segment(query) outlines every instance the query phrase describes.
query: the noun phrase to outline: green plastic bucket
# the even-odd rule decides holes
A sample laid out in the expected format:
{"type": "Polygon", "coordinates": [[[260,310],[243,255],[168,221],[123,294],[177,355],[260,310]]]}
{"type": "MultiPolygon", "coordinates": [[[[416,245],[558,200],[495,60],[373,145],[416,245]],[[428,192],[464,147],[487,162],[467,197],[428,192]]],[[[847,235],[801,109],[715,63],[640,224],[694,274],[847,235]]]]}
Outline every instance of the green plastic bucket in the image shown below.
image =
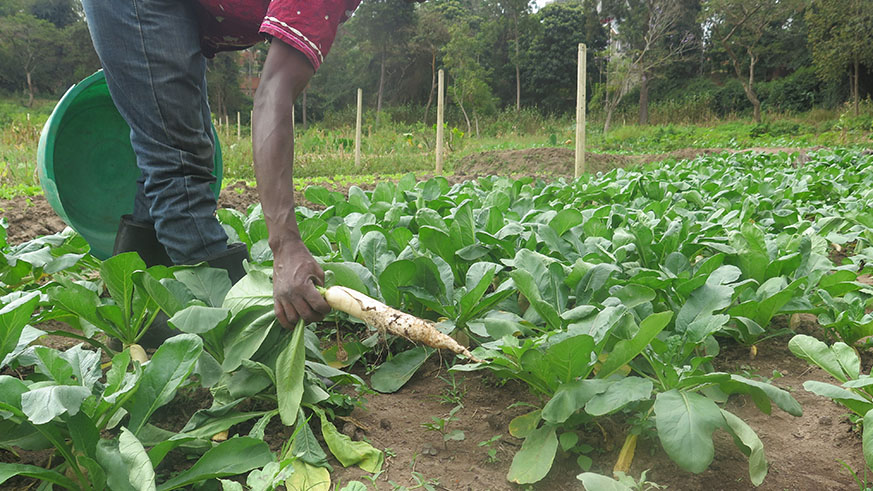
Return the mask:
{"type": "MultiPolygon", "coordinates": [[[[70,88],[58,102],[41,133],[38,149],[38,169],[41,185],[47,200],[58,215],[72,228],[85,238],[90,245],[92,255],[104,260],[111,256],[121,215],[132,213],[137,181],[140,174],[130,140],[130,128],[118,112],[110,96],[102,69],[70,88]]],[[[222,179],[222,162],[220,144],[215,129],[214,175],[217,179],[212,188],[217,199],[222,179]]]]}

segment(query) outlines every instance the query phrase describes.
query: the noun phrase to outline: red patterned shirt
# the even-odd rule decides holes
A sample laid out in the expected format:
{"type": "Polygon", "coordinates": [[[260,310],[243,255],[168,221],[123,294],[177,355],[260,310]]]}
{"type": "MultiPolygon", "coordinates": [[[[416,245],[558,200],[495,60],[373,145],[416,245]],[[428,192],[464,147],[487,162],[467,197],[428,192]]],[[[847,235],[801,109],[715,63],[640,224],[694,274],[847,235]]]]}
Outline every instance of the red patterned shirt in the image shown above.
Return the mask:
{"type": "Polygon", "coordinates": [[[201,31],[201,42],[204,55],[211,57],[218,51],[243,49],[259,42],[266,36],[277,38],[302,52],[317,70],[332,45],[339,24],[348,19],[361,1],[359,0],[198,0],[201,31]]]}

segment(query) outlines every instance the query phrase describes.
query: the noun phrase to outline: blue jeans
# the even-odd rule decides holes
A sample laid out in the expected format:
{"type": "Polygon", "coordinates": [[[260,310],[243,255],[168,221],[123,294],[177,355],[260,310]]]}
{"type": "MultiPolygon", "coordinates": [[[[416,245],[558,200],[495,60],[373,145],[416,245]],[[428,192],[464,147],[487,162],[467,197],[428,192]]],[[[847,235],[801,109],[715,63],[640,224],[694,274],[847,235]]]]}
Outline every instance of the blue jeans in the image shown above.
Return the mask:
{"type": "Polygon", "coordinates": [[[206,86],[206,61],[201,52],[198,22],[190,2],[179,0],[82,0],[93,42],[102,64],[111,96],[118,110],[131,127],[131,141],[141,173],[134,205],[133,219],[154,225],[158,238],[175,264],[190,264],[227,250],[227,235],[215,217],[217,203],[209,186],[214,182],[213,169],[214,142],[206,86]]]}

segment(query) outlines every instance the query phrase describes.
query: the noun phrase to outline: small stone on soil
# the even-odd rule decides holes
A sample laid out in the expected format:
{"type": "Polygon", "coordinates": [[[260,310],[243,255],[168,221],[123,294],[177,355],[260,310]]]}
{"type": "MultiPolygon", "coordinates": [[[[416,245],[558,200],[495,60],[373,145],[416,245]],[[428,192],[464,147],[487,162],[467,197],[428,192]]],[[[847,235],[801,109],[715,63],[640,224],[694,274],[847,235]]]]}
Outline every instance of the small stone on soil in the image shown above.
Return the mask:
{"type": "Polygon", "coordinates": [[[390,430],[392,428],[392,424],[390,420],[384,418],[382,419],[381,419],[379,423],[381,428],[386,430],[390,430]]]}

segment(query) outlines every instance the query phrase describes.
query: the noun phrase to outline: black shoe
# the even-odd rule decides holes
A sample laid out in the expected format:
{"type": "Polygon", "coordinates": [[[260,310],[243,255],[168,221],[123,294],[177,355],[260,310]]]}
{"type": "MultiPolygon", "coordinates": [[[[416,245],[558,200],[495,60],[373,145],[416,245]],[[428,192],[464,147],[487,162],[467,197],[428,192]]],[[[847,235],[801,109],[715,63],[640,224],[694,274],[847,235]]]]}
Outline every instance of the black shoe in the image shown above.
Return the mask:
{"type": "Polygon", "coordinates": [[[172,266],[173,264],[162,244],[158,241],[153,224],[137,221],[130,215],[123,215],[121,219],[117,233],[113,250],[113,255],[131,251],[137,252],[144,261],[147,267],[158,265],[172,266]]]}
{"type": "Polygon", "coordinates": [[[232,284],[236,283],[246,275],[246,271],[243,266],[243,261],[249,259],[247,246],[243,243],[235,243],[228,246],[227,250],[209,257],[203,260],[211,267],[214,268],[223,269],[227,271],[232,284]]]}

